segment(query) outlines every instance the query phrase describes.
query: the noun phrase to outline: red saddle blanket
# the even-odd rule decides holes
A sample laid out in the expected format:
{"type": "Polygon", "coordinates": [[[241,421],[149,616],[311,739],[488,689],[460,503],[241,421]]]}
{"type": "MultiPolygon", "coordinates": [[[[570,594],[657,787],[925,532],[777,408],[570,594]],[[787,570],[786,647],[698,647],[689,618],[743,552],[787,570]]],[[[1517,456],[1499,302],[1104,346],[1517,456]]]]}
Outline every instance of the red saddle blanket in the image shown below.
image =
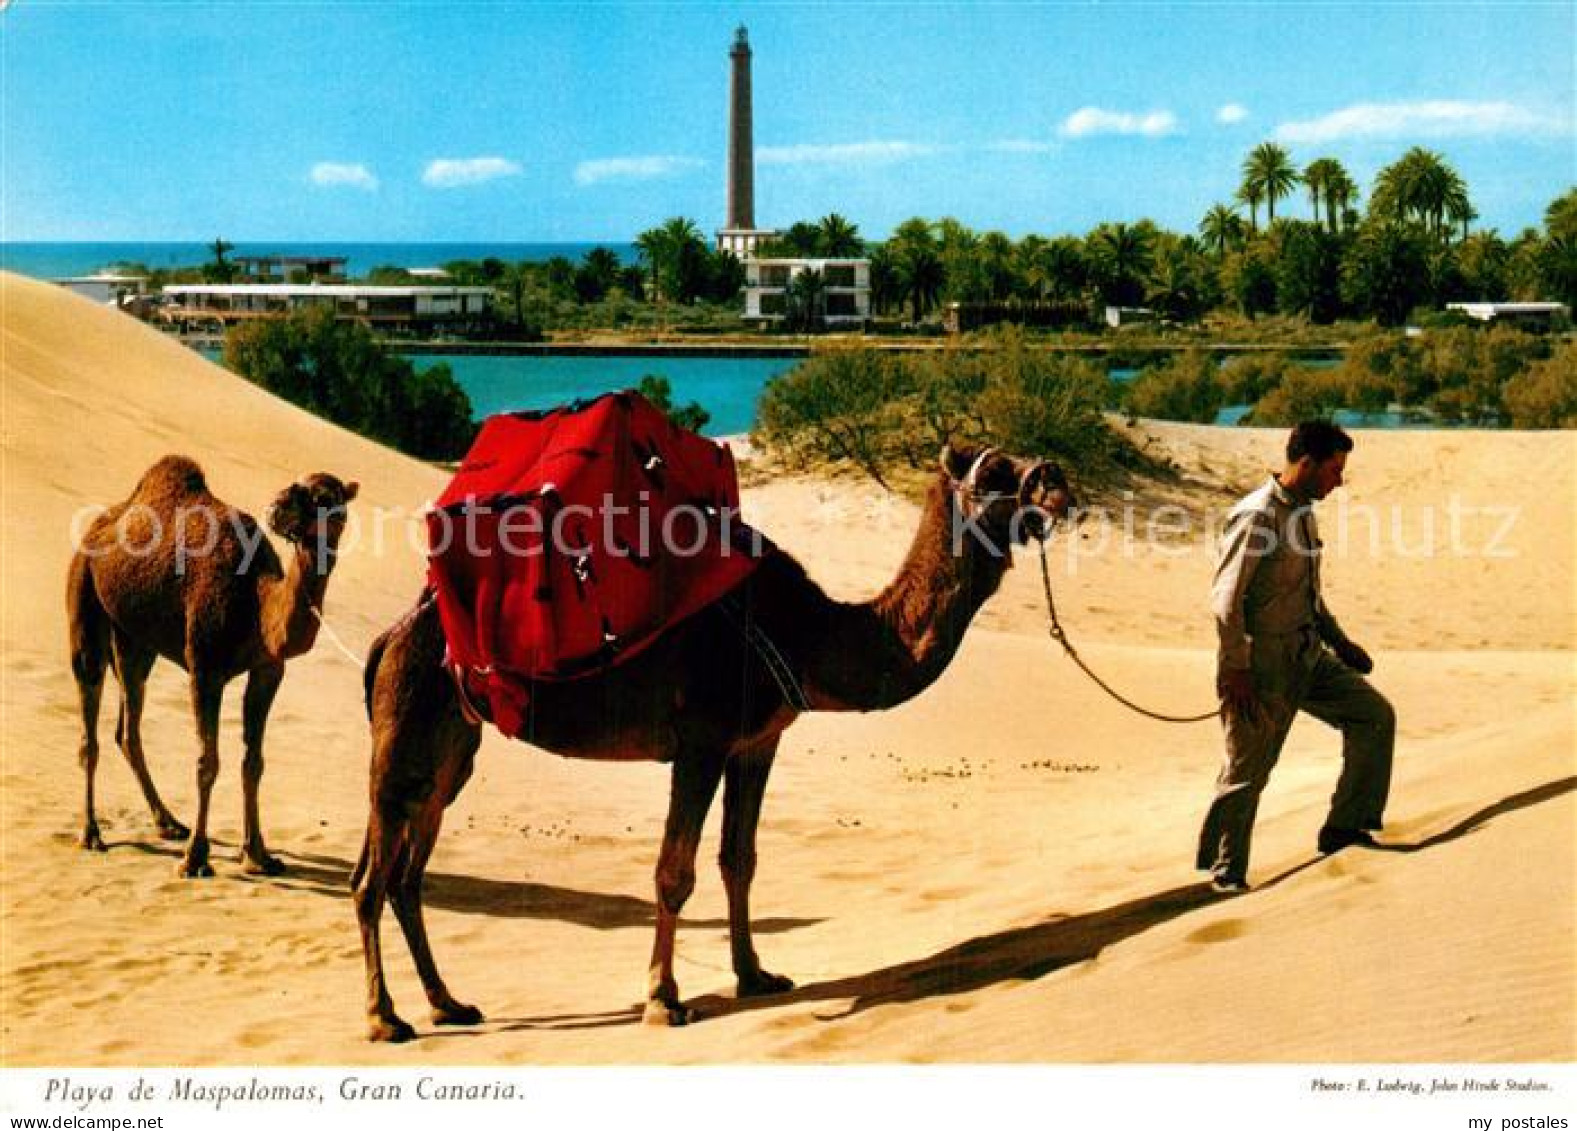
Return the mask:
{"type": "Polygon", "coordinates": [[[637,654],[667,630],[719,598],[744,580],[772,547],[740,519],[736,468],[729,448],[677,426],[642,396],[627,391],[544,413],[508,413],[488,419],[449,485],[428,514],[429,581],[436,598],[452,667],[466,694],[481,700],[495,726],[512,738],[524,730],[532,680],[568,680],[594,674],[637,654]]]}

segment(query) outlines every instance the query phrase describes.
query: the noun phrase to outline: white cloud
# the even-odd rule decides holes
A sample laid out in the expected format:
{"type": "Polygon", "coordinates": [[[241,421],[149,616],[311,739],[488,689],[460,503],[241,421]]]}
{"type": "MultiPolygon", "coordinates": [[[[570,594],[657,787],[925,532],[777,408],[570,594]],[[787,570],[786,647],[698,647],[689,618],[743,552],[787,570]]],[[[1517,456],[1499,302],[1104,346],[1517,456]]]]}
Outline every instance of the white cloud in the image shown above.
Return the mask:
{"type": "Polygon", "coordinates": [[[702,166],[706,163],[696,158],[662,155],[650,155],[594,159],[580,162],[573,173],[576,184],[591,185],[613,180],[640,181],[671,177],[702,166]]]}
{"type": "Polygon", "coordinates": [[[1282,123],[1274,133],[1279,140],[1296,143],[1322,143],[1351,138],[1393,139],[1558,134],[1570,130],[1570,123],[1503,101],[1478,102],[1434,100],[1430,101],[1355,104],[1315,119],[1282,123]]]}
{"type": "Polygon", "coordinates": [[[1249,117],[1249,110],[1239,103],[1228,103],[1221,106],[1216,113],[1216,121],[1221,124],[1230,125],[1240,123],[1249,117]]]}
{"type": "Polygon", "coordinates": [[[437,159],[430,162],[422,174],[422,182],[430,187],[446,189],[480,184],[500,178],[519,175],[522,171],[520,164],[501,157],[486,156],[463,159],[437,159]]]}
{"type": "Polygon", "coordinates": [[[763,165],[866,165],[888,164],[931,155],[937,151],[933,146],[901,141],[871,141],[867,142],[823,145],[808,144],[757,148],[756,160],[763,165]]]}
{"type": "Polygon", "coordinates": [[[378,180],[364,164],[354,163],[319,162],[312,167],[309,177],[313,184],[322,187],[350,187],[373,192],[378,188],[378,180]]]}
{"type": "Polygon", "coordinates": [[[1162,110],[1139,113],[1106,110],[1098,107],[1083,107],[1067,117],[1058,131],[1063,137],[1078,138],[1109,134],[1151,137],[1160,137],[1176,132],[1177,118],[1171,111],[1162,110]]]}

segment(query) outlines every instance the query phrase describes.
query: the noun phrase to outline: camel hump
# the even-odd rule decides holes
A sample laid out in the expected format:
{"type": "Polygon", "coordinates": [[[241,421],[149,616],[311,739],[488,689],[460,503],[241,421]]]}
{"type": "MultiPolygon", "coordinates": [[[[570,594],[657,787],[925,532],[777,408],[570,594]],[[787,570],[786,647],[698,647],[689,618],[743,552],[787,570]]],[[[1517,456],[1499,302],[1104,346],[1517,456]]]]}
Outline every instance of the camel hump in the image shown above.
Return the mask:
{"type": "Polygon", "coordinates": [[[134,496],[139,498],[182,496],[204,493],[208,490],[204,473],[198,464],[189,457],[171,454],[162,458],[145,472],[134,491],[134,496]]]}

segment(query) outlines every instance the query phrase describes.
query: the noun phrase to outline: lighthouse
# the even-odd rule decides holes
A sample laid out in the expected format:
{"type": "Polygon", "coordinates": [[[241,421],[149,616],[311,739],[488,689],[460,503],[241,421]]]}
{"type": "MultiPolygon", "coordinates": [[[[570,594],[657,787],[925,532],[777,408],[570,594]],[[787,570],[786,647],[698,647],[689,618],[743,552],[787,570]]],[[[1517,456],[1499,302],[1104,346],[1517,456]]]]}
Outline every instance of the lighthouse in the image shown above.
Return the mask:
{"type": "Polygon", "coordinates": [[[717,234],[717,250],[730,252],[742,259],[751,257],[758,243],[776,233],[755,227],[751,65],[752,55],[746,27],[741,26],[736,29],[734,40],[729,52],[730,64],[726,205],[725,225],[717,234]]]}

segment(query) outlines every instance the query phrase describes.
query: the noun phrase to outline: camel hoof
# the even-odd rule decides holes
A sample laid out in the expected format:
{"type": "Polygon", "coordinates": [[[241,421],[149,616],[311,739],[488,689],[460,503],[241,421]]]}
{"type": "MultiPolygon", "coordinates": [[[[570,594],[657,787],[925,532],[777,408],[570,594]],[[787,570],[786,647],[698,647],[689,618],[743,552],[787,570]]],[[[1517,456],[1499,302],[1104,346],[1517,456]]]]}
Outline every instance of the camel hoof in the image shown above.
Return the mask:
{"type": "Polygon", "coordinates": [[[243,857],[242,870],[244,874],[251,875],[273,877],[283,875],[287,869],[285,864],[278,858],[266,853],[260,857],[256,857],[249,854],[243,857]]]}
{"type": "Polygon", "coordinates": [[[85,829],[79,841],[79,846],[85,850],[99,852],[107,852],[107,847],[96,825],[92,825],[85,829]]]}
{"type": "Polygon", "coordinates": [[[172,818],[165,818],[157,821],[158,833],[161,840],[170,841],[184,841],[190,838],[190,830],[185,826],[172,818]]]}
{"type": "Polygon", "coordinates": [[[482,1012],[475,1007],[457,1002],[453,1002],[433,1009],[431,1017],[434,1024],[440,1026],[466,1026],[480,1024],[484,1019],[482,1012]]]}
{"type": "Polygon", "coordinates": [[[697,1011],[681,1003],[669,1003],[653,999],[647,1002],[644,1011],[643,1020],[645,1024],[657,1027],[683,1027],[700,1019],[697,1011]]]}
{"type": "Polygon", "coordinates": [[[766,996],[788,992],[795,988],[795,983],[787,977],[759,970],[754,976],[739,979],[737,996],[741,998],[766,996]]]}
{"type": "Polygon", "coordinates": [[[416,1035],[414,1028],[400,1018],[391,1016],[390,1018],[373,1018],[369,1031],[369,1041],[377,1043],[406,1043],[414,1039],[416,1035]]]}
{"type": "Polygon", "coordinates": [[[198,861],[184,860],[177,866],[177,876],[181,878],[210,878],[214,876],[213,867],[206,861],[198,861]]]}

